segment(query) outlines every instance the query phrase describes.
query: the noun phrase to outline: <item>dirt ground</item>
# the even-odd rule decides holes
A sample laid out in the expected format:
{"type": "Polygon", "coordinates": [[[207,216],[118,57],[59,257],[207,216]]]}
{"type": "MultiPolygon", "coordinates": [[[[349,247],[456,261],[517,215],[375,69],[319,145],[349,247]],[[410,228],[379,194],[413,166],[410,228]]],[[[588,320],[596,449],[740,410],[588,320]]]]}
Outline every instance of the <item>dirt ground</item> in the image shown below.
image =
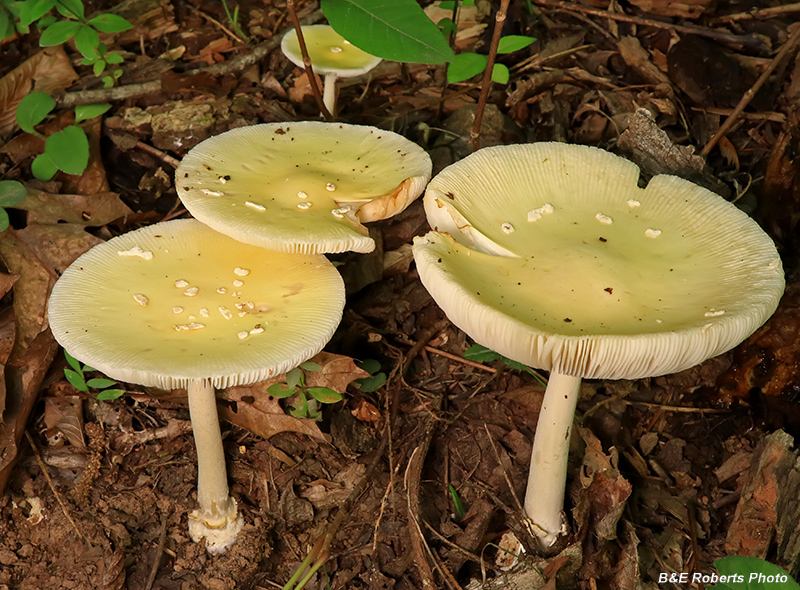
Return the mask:
{"type": "MultiPolygon", "coordinates": [[[[20,180],[29,190],[29,199],[9,211],[12,227],[0,235],[0,357],[4,386],[0,392],[0,590],[211,590],[281,588],[318,540],[333,533],[329,559],[305,588],[380,590],[510,588],[700,588],[698,584],[658,583],[663,572],[708,572],[725,555],[753,555],[800,574],[800,461],[792,445],[800,432],[800,292],[798,281],[800,196],[800,60],[797,4],[655,0],[511,3],[506,33],[536,36],[532,46],[500,58],[512,71],[509,85],[492,85],[484,121],[482,145],[555,140],[599,146],[634,159],[646,177],[666,171],[705,185],[750,213],[776,242],[786,270],[787,289],[778,312],[737,349],[681,373],[637,381],[584,381],[571,443],[567,509],[570,531],[547,556],[539,553],[527,532],[519,502],[524,496],[531,446],[544,388],[534,376],[497,361],[479,362],[463,358],[472,341],[448,320],[421,284],[409,249],[412,238],[429,230],[421,202],[370,229],[379,246],[373,253],[333,255],[348,285],[348,300],[341,326],[320,357],[316,384],[344,392],[344,401],[323,407],[321,422],[296,418],[260,384],[218,392],[230,481],[246,527],[226,554],[212,557],[188,537],[187,514],[196,504],[197,466],[185,394],[125,385],[125,396],[110,402],[76,389],[63,377],[67,362],[48,330],[44,310],[53,281],[76,256],[102,240],[165,219],[186,216],[173,185],[174,165],[205,138],[246,124],[319,118],[307,77],[275,48],[287,26],[285,2],[239,1],[239,25],[249,44],[234,31],[220,3],[132,0],[118,6],[135,29],[106,39],[125,59],[118,88],[106,92],[69,43],[42,56],[36,32],[0,44],[0,180],[20,180]],[[58,175],[49,183],[33,180],[30,160],[43,149],[41,139],[14,128],[16,102],[40,77],[50,79],[61,107],[109,101],[110,111],[82,124],[90,139],[91,161],[83,176],[58,175]],[[388,380],[375,391],[365,391],[354,360],[377,360],[388,380]],[[514,534],[527,551],[511,570],[505,548],[514,534]]],[[[339,120],[400,132],[430,151],[436,172],[469,153],[468,138],[480,89],[479,79],[446,86],[443,67],[384,62],[371,74],[341,83],[339,120]]],[[[456,47],[486,52],[495,6],[480,2],[465,15],[456,47]]],[[[39,127],[46,135],[72,122],[73,109],[60,108],[39,127]]],[[[300,18],[321,21],[315,2],[299,4],[300,18]]],[[[114,7],[89,2],[86,13],[114,7]]]]}

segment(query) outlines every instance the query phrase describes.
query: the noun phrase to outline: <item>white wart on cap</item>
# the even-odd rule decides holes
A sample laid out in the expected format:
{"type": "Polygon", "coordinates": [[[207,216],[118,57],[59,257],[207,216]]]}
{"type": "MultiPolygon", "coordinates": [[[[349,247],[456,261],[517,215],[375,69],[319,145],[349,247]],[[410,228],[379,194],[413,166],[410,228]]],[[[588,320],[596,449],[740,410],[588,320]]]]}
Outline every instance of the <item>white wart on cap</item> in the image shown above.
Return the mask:
{"type": "Polygon", "coordinates": [[[400,135],[373,127],[321,122],[297,122],[264,124],[235,129],[205,140],[189,152],[176,171],[176,187],[181,200],[194,217],[216,230],[246,243],[286,252],[331,253],[348,251],[369,252],[376,246],[362,223],[387,218],[401,211],[420,195],[431,176],[431,160],[423,149],[400,135]]]}
{"type": "Polygon", "coordinates": [[[430,183],[423,201],[433,232],[415,241],[414,252],[422,281],[451,320],[480,343],[524,364],[586,378],[631,379],[677,372],[732,348],[754,331],[773,313],[785,286],[780,259],[771,240],[752,219],[716,194],[674,176],[657,176],[644,188],[638,188],[638,168],[628,161],[596,148],[550,143],[484,148],[442,171],[430,183]]]}
{"type": "Polygon", "coordinates": [[[171,389],[188,387],[193,380],[207,380],[216,388],[252,383],[289,370],[319,352],[333,334],[340,321],[344,303],[344,288],[340,275],[324,256],[280,253],[244,244],[214,231],[195,220],[177,220],[154,225],[113,238],[82,255],[64,273],[53,289],[48,308],[50,326],[57,341],[73,356],[113,378],[132,383],[171,389]]]}

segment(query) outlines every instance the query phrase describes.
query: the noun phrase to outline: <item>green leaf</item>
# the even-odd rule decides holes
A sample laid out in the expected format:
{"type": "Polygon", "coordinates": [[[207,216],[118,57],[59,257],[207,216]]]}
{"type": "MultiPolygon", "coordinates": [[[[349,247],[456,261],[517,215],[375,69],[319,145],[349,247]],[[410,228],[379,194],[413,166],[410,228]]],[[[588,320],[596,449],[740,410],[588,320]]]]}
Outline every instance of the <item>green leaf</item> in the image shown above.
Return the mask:
{"type": "Polygon", "coordinates": [[[97,59],[93,64],[93,71],[94,75],[98,77],[102,74],[106,67],[106,62],[101,59],[97,59]]]}
{"type": "Polygon", "coordinates": [[[498,47],[498,54],[505,54],[520,50],[528,46],[534,42],[537,38],[526,36],[511,35],[507,36],[501,37],[498,47]]]}
{"type": "Polygon", "coordinates": [[[58,17],[55,15],[49,14],[39,19],[36,26],[39,31],[43,31],[48,27],[58,21],[58,17]]]}
{"type": "Polygon", "coordinates": [[[99,37],[96,30],[88,26],[85,25],[80,27],[80,28],[75,35],[75,43],[77,48],[82,55],[87,58],[99,57],[98,53],[99,37]]]}
{"type": "Polygon", "coordinates": [[[437,24],[443,34],[448,37],[457,30],[457,26],[451,18],[446,17],[441,19],[437,24]]]}
{"type": "Polygon", "coordinates": [[[5,181],[0,181],[0,207],[10,207],[19,204],[27,195],[27,189],[20,182],[16,181],[7,180],[5,181]]]}
{"type": "Polygon", "coordinates": [[[75,123],[77,124],[83,121],[102,115],[111,108],[111,104],[107,103],[100,103],[102,104],[85,105],[75,106],[75,123]]]}
{"type": "Polygon", "coordinates": [[[489,362],[497,360],[502,357],[500,354],[490,349],[479,344],[475,344],[462,353],[465,359],[477,362],[489,362]]]}
{"type": "Polygon", "coordinates": [[[87,369],[81,369],[81,364],[78,360],[73,357],[65,350],[64,353],[66,359],[69,365],[77,372],[81,374],[87,369]]]}
{"type": "Polygon", "coordinates": [[[367,372],[371,375],[375,373],[381,369],[381,365],[380,362],[374,359],[363,359],[365,360],[355,361],[356,366],[367,372]]]}
{"type": "Polygon", "coordinates": [[[117,399],[123,395],[125,391],[121,389],[110,389],[102,391],[97,394],[97,399],[103,401],[109,401],[117,399]]]}
{"type": "Polygon", "coordinates": [[[69,174],[82,174],[88,165],[89,157],[89,144],[85,133],[81,128],[72,125],[48,137],[45,148],[45,153],[59,169],[69,174]]]}
{"type": "Polygon", "coordinates": [[[124,59],[121,55],[115,52],[111,52],[113,53],[108,53],[105,57],[107,64],[116,64],[123,63],[124,59]]]}
{"type": "Polygon", "coordinates": [[[104,389],[112,386],[117,384],[117,382],[113,380],[105,378],[91,378],[86,383],[89,387],[97,389],[104,389]]]}
{"type": "Polygon", "coordinates": [[[7,213],[4,209],[0,208],[0,233],[4,232],[9,227],[10,221],[7,213]]]}
{"type": "Polygon", "coordinates": [[[448,485],[448,489],[451,495],[454,505],[456,515],[459,520],[463,519],[466,515],[466,511],[455,487],[452,484],[448,485]]]}
{"type": "Polygon", "coordinates": [[[312,388],[308,388],[308,393],[315,399],[322,403],[329,404],[336,403],[342,400],[342,395],[334,390],[324,387],[314,387],[312,388]]]}
{"type": "Polygon", "coordinates": [[[277,383],[270,386],[267,391],[272,396],[276,398],[281,399],[287,398],[294,394],[298,390],[288,388],[285,384],[281,383],[277,383]]]}
{"type": "Polygon", "coordinates": [[[487,63],[487,57],[476,53],[467,52],[456,55],[447,67],[447,77],[448,83],[455,83],[463,81],[483,72],[487,63]]]}
{"type": "Polygon", "coordinates": [[[307,361],[300,364],[299,367],[307,371],[316,371],[321,370],[321,366],[316,363],[309,361],[307,361]]]}
{"type": "Polygon", "coordinates": [[[387,380],[387,375],[383,372],[379,372],[369,377],[363,378],[356,381],[361,391],[367,393],[377,391],[387,380]]]}
{"type": "Polygon", "coordinates": [[[103,86],[103,87],[107,89],[113,87],[114,85],[114,78],[108,75],[107,75],[102,78],[103,86]]]}
{"type": "MultiPolygon", "coordinates": [[[[800,586],[791,578],[783,568],[758,558],[739,556],[727,556],[714,562],[720,577],[725,576],[725,581],[718,583],[708,590],[775,590],[779,588],[783,590],[800,590],[800,586]]],[[[708,580],[701,580],[708,584],[708,580]]],[[[712,579],[712,583],[716,581],[712,579]]]]}
{"type": "Polygon", "coordinates": [[[38,124],[56,107],[56,102],[51,96],[43,92],[37,91],[30,93],[21,100],[16,110],[16,120],[20,128],[28,133],[34,134],[38,134],[34,126],[38,124]]]}
{"type": "Polygon", "coordinates": [[[84,6],[81,0],[56,0],[56,7],[59,13],[67,17],[71,17],[82,21],[84,18],[84,6]]]}
{"type": "Polygon", "coordinates": [[[21,6],[19,14],[19,20],[21,25],[27,27],[45,15],[55,4],[55,0],[28,0],[21,3],[21,6]]]}
{"type": "Polygon", "coordinates": [[[510,76],[509,70],[506,65],[494,63],[491,79],[495,82],[501,84],[507,84],[509,80],[510,76]]]}
{"type": "Polygon", "coordinates": [[[80,391],[87,392],[88,394],[88,387],[85,381],[83,374],[77,372],[70,369],[64,369],[65,376],[68,382],[74,387],[80,391]]]}
{"type": "Polygon", "coordinates": [[[132,28],[132,24],[122,17],[112,14],[106,13],[90,19],[87,24],[104,33],[113,33],[128,30],[132,28]]]}
{"type": "Polygon", "coordinates": [[[57,167],[50,157],[45,152],[44,154],[40,154],[32,161],[31,170],[35,178],[42,181],[48,181],[52,179],[58,171],[57,167]]]}
{"type": "Polygon", "coordinates": [[[10,14],[0,5],[0,39],[6,39],[11,37],[14,35],[15,29],[11,21],[10,14]]]}
{"type": "Polygon", "coordinates": [[[288,387],[295,390],[298,386],[302,386],[304,383],[304,374],[299,368],[295,368],[286,373],[286,378],[288,387]]]}
{"type": "Polygon", "coordinates": [[[47,47],[61,44],[73,37],[81,27],[80,23],[73,21],[58,21],[45,29],[40,36],[40,46],[47,47]]]}
{"type": "Polygon", "coordinates": [[[437,26],[426,15],[416,0],[394,0],[383,2],[372,0],[321,0],[321,8],[332,27],[355,46],[373,55],[386,59],[402,62],[440,64],[453,59],[453,53],[437,26]]]}

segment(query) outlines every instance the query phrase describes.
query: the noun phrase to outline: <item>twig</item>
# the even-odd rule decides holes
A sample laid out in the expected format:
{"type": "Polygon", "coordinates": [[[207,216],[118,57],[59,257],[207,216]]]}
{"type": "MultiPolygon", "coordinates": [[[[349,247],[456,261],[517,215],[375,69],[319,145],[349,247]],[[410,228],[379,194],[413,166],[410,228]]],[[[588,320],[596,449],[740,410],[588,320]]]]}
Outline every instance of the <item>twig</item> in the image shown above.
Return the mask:
{"type": "Polygon", "coordinates": [[[800,3],[794,3],[781,6],[777,6],[762,8],[756,8],[750,11],[721,16],[711,19],[710,23],[714,25],[719,24],[743,20],[752,20],[765,19],[792,12],[800,12],[800,3]]]}
{"type": "Polygon", "coordinates": [[[219,21],[197,8],[191,5],[192,4],[187,4],[190,10],[201,16],[218,27],[226,34],[233,39],[247,46],[247,42],[235,33],[231,31],[227,28],[219,21]]]}
{"type": "Polygon", "coordinates": [[[288,13],[295,30],[303,59],[304,68],[307,76],[315,99],[322,114],[326,121],[333,121],[333,116],[324,103],[320,89],[313,71],[311,60],[309,56],[305,41],[295,9],[294,0],[287,0],[286,4],[288,13]]]}
{"type": "Polygon", "coordinates": [[[176,169],[180,163],[180,160],[152,146],[141,141],[137,141],[136,147],[161,160],[176,169]]]}
{"type": "Polygon", "coordinates": [[[761,50],[766,49],[764,40],[758,36],[753,34],[743,35],[738,35],[697,26],[685,25],[679,25],[669,22],[662,22],[624,14],[608,12],[584,6],[551,0],[532,0],[538,5],[552,7],[574,12],[580,12],[594,16],[638,25],[664,29],[711,38],[726,43],[740,45],[754,49],[761,50]]]}
{"type": "Polygon", "coordinates": [[[724,122],[700,153],[700,156],[707,157],[710,152],[718,142],[736,122],[743,111],[766,81],[772,73],[788,54],[797,46],[800,41],[800,26],[799,24],[784,45],[765,70],[751,88],[747,90],[728,118],[724,122]]]}
{"type": "Polygon", "coordinates": [[[72,526],[76,534],[82,542],[87,542],[86,541],[68,511],[66,506],[63,501],[52,480],[42,459],[38,448],[29,432],[25,429],[25,435],[34,453],[36,459],[50,488],[59,504],[60,505],[65,516],[72,526]]]}
{"type": "Polygon", "coordinates": [[[425,548],[425,540],[419,524],[419,492],[422,469],[433,434],[433,426],[434,422],[430,422],[419,446],[414,449],[408,463],[404,476],[404,483],[406,488],[409,526],[411,530],[411,540],[416,559],[416,565],[421,578],[423,590],[435,590],[437,587],[425,548]]]}
{"type": "MultiPolygon", "coordinates": [[[[770,121],[780,123],[784,123],[786,120],[786,115],[783,113],[772,111],[763,111],[765,112],[741,113],[740,117],[748,120],[757,121],[770,121]]],[[[725,116],[729,116],[733,114],[733,109],[729,109],[712,107],[698,107],[692,106],[690,110],[697,112],[703,112],[715,115],[725,116]]]]}
{"type": "Polygon", "coordinates": [[[510,0],[501,0],[501,4],[499,9],[495,16],[495,26],[481,86],[481,92],[475,115],[473,126],[470,133],[470,141],[473,152],[480,148],[480,144],[479,139],[483,115],[485,110],[489,92],[492,84],[492,74],[497,54],[500,39],[505,21],[510,0]]]}
{"type": "Polygon", "coordinates": [[[424,350],[474,368],[492,373],[496,373],[497,369],[482,364],[474,361],[469,360],[454,354],[449,353],[428,345],[424,346],[424,350]]]}
{"type": "Polygon", "coordinates": [[[162,516],[162,521],[159,536],[158,544],[152,568],[146,584],[144,590],[151,590],[156,578],[158,570],[161,560],[165,545],[168,520],[168,514],[166,511],[162,516]]]}
{"type": "MultiPolygon", "coordinates": [[[[60,108],[70,108],[75,106],[130,99],[157,93],[162,90],[160,79],[148,82],[123,86],[65,93],[56,98],[60,108]]],[[[253,48],[251,52],[237,56],[228,61],[203,68],[194,69],[184,73],[191,76],[203,73],[215,76],[223,75],[244,70],[255,64],[280,45],[280,37],[276,36],[253,48]]],[[[303,19],[302,24],[308,24],[318,22],[324,18],[322,11],[318,9],[303,19]]]]}

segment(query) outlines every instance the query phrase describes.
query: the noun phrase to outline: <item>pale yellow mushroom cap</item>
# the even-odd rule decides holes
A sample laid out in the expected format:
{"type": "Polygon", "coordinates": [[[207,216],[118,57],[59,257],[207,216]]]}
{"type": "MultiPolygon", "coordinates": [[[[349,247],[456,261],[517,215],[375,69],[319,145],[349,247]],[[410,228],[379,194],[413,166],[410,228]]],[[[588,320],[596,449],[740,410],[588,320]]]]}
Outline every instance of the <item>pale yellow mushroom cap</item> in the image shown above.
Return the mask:
{"type": "Polygon", "coordinates": [[[451,320],[479,343],[530,366],[586,378],[640,378],[681,371],[732,348],[758,328],[774,312],[785,287],[781,261],[771,240],[750,217],[716,194],[674,176],[656,176],[643,188],[637,187],[639,169],[630,162],[599,149],[553,142],[484,148],[444,170],[431,181],[423,200],[433,232],[415,240],[414,254],[422,282],[451,320]]]}
{"type": "MultiPolygon", "coordinates": [[[[322,75],[334,73],[339,77],[352,77],[367,73],[379,64],[381,58],[371,55],[351,44],[328,25],[310,25],[302,27],[303,36],[312,65],[315,72],[322,75]]],[[[281,49],[288,59],[298,66],[303,67],[303,59],[296,31],[292,29],[284,35],[281,44],[281,49]]]]}
{"type": "Polygon", "coordinates": [[[196,220],[178,220],[160,223],[113,238],[82,255],[64,272],[51,293],[48,310],[50,326],[57,341],[74,357],[113,378],[122,381],[165,388],[186,388],[192,381],[207,380],[217,388],[260,381],[293,368],[321,350],[333,334],[340,321],[345,297],[342,279],[330,262],[322,255],[280,253],[245,244],[213,231],[196,220]]]}
{"type": "Polygon", "coordinates": [[[176,187],[181,200],[194,217],[216,230],[243,242],[285,252],[328,253],[349,251],[370,252],[375,245],[362,223],[387,218],[400,212],[421,194],[431,175],[431,160],[423,149],[400,135],[373,127],[312,121],[306,122],[264,124],[235,129],[205,140],[189,152],[176,171],[176,187]]]}

